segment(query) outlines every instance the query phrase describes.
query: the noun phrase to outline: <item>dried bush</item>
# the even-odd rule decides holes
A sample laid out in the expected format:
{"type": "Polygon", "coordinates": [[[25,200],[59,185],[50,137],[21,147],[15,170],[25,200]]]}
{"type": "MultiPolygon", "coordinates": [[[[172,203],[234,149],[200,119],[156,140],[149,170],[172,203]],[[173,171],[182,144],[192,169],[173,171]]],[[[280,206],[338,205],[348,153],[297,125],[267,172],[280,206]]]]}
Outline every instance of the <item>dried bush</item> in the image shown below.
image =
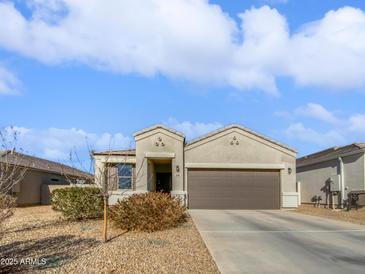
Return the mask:
{"type": "Polygon", "coordinates": [[[96,187],[72,187],[68,188],[58,189],[52,191],[51,197],[52,209],[56,210],[61,212],[66,219],[73,220],[89,219],[94,218],[98,218],[102,216],[103,208],[103,198],[101,194],[101,190],[96,187]]]}
{"type": "Polygon", "coordinates": [[[1,223],[12,215],[14,211],[16,199],[10,195],[0,193],[0,223],[1,223]]]}
{"type": "Polygon", "coordinates": [[[151,232],[153,231],[162,230],[177,226],[186,221],[186,208],[182,206],[180,200],[172,197],[168,194],[157,192],[148,192],[150,193],[136,194],[132,195],[124,200],[120,200],[111,210],[110,217],[116,227],[127,230],[134,230],[151,232]]]}

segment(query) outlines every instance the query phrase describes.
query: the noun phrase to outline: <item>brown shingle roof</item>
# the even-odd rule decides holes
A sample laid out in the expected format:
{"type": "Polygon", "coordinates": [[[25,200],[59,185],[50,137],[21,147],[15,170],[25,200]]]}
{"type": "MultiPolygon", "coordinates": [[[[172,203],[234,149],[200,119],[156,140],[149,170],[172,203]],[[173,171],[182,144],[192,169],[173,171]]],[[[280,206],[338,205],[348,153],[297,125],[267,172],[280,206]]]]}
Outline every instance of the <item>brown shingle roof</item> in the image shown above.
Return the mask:
{"type": "Polygon", "coordinates": [[[94,176],[89,173],[80,170],[60,163],[40,158],[28,155],[14,151],[8,150],[4,151],[0,151],[0,162],[19,165],[27,168],[37,170],[60,174],[63,175],[76,177],[81,178],[90,179],[94,176]]]}
{"type": "Polygon", "coordinates": [[[345,154],[354,152],[365,149],[365,143],[354,143],[349,145],[338,147],[340,146],[330,148],[311,154],[302,157],[297,159],[297,166],[301,166],[318,162],[334,158],[340,157],[345,154]]]}

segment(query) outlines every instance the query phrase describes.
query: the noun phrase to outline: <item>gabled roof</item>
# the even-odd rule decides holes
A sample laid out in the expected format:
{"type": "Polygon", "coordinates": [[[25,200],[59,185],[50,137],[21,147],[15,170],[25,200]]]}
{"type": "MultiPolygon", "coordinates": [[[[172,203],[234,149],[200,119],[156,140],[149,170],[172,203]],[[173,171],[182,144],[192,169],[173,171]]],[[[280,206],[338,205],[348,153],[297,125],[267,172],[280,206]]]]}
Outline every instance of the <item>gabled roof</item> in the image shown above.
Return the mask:
{"type": "MultiPolygon", "coordinates": [[[[187,147],[198,142],[222,132],[229,129],[236,128],[240,129],[267,141],[283,148],[291,151],[295,153],[298,151],[290,147],[258,133],[241,125],[236,124],[232,124],[225,127],[218,129],[207,134],[192,140],[185,144],[185,147],[187,147]]],[[[182,133],[173,129],[167,127],[161,124],[158,124],[153,126],[139,131],[134,134],[134,138],[135,137],[153,130],[160,128],[170,132],[179,136],[185,139],[185,135],[182,133]]],[[[93,152],[93,155],[115,155],[132,156],[136,155],[136,149],[129,149],[127,150],[114,150],[97,152],[93,152]]]]}
{"type": "Polygon", "coordinates": [[[21,166],[30,169],[48,172],[52,173],[56,173],[62,175],[78,177],[78,178],[91,179],[93,175],[75,168],[56,162],[36,157],[10,150],[6,150],[4,151],[0,151],[0,162],[10,164],[21,166]]]}
{"type": "Polygon", "coordinates": [[[133,136],[135,137],[148,132],[157,129],[163,129],[172,133],[180,136],[184,138],[185,138],[185,135],[182,133],[173,129],[167,127],[161,124],[158,124],[151,127],[147,128],[146,128],[136,132],[133,136]]]}
{"type": "Polygon", "coordinates": [[[343,156],[345,154],[350,153],[356,153],[357,151],[361,152],[361,150],[365,151],[365,143],[354,143],[344,146],[338,146],[329,148],[312,154],[307,155],[297,159],[297,165],[303,166],[304,165],[311,164],[343,156]]]}
{"type": "Polygon", "coordinates": [[[130,156],[135,156],[136,154],[136,150],[134,149],[128,149],[126,150],[113,150],[97,152],[93,152],[93,155],[113,155],[130,156]]]}
{"type": "Polygon", "coordinates": [[[265,140],[281,147],[296,153],[297,151],[294,149],[288,146],[283,144],[263,135],[256,132],[241,125],[236,124],[232,124],[219,129],[218,129],[207,134],[192,140],[185,145],[189,146],[205,139],[225,131],[229,129],[233,129],[236,128],[245,131],[249,133],[265,140]]]}

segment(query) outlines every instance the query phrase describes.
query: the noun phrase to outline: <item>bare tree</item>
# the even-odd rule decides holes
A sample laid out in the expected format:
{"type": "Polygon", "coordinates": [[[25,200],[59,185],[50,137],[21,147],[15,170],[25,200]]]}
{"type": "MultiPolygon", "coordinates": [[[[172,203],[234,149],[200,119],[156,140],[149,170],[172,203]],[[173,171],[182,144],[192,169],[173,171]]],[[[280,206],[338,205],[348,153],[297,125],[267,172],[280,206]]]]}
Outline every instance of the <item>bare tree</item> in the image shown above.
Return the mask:
{"type": "MultiPolygon", "coordinates": [[[[101,193],[104,202],[103,219],[104,219],[103,226],[103,233],[102,237],[105,243],[108,239],[107,231],[108,229],[108,219],[109,199],[112,192],[118,190],[120,195],[122,195],[129,190],[122,190],[118,189],[118,185],[119,176],[117,167],[122,168],[129,164],[128,161],[128,156],[118,156],[118,162],[113,159],[114,155],[111,146],[111,139],[109,142],[109,148],[103,155],[102,165],[98,166],[95,161],[94,156],[94,151],[86,139],[86,145],[89,158],[89,165],[86,165],[80,158],[76,148],[71,151],[69,155],[69,160],[72,166],[94,175],[93,179],[86,182],[88,183],[101,188],[101,193]]],[[[135,190],[137,186],[140,186],[142,181],[142,169],[140,166],[137,170],[135,167],[132,176],[132,190],[135,190]]],[[[73,179],[65,174],[65,176],[72,185],[73,179]]]]}
{"type": "Polygon", "coordinates": [[[24,158],[22,153],[18,153],[17,150],[22,150],[16,147],[19,133],[12,127],[0,130],[0,227],[4,220],[12,215],[16,204],[15,199],[12,194],[15,187],[19,185],[23,179],[27,170],[27,164],[24,158]]]}

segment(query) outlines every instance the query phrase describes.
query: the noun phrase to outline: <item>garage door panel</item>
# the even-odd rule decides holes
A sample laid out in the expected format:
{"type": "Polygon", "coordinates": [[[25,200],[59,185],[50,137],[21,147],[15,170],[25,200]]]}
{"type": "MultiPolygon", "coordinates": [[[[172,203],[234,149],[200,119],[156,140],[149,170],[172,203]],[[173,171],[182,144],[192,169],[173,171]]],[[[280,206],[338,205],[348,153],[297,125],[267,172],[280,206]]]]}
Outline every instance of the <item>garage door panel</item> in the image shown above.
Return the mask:
{"type": "Polygon", "coordinates": [[[242,170],[214,170],[210,169],[196,170],[188,170],[188,178],[189,208],[195,208],[218,209],[273,209],[280,208],[280,180],[279,171],[242,170]]]}

